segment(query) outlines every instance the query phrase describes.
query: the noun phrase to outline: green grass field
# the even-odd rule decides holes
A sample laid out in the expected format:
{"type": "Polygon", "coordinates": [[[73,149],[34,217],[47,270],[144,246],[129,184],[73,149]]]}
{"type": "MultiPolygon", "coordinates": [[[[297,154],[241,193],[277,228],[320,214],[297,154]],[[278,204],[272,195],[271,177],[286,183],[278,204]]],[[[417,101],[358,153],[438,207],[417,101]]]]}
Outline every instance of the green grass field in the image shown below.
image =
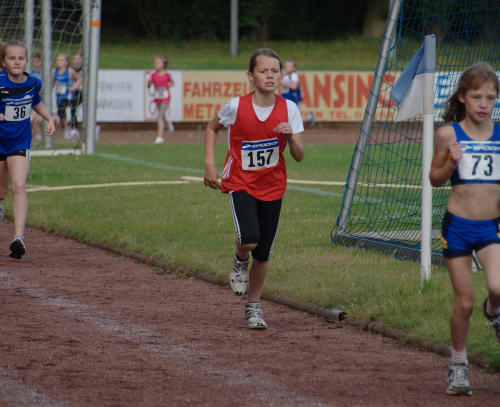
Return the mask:
{"type": "MultiPolygon", "coordinates": [[[[375,320],[403,329],[420,337],[442,343],[449,343],[448,317],[454,302],[447,272],[435,267],[430,283],[420,290],[419,263],[396,260],[389,256],[332,245],[330,241],[330,232],[339,213],[343,191],[343,187],[291,185],[287,192],[266,290],[324,306],[342,308],[349,314],[349,318],[361,321],[375,320]]],[[[226,278],[230,269],[234,252],[234,226],[227,196],[204,187],[200,182],[182,184],[119,186],[112,187],[29,192],[29,224],[50,231],[91,241],[104,243],[226,278]]],[[[60,186],[120,182],[173,181],[187,175],[199,177],[203,176],[203,144],[169,144],[159,145],[135,143],[123,144],[97,143],[97,154],[90,156],[34,157],[28,181],[29,186],[60,186]]],[[[345,181],[353,149],[353,145],[320,145],[306,144],[306,160],[296,164],[287,153],[289,178],[306,180],[345,181]]],[[[497,340],[477,306],[472,317],[468,347],[469,351],[487,357],[492,369],[500,370],[500,359],[497,340]]],[[[486,295],[486,286],[483,273],[473,274],[478,302],[486,295]]],[[[215,150],[219,171],[225,155],[225,145],[220,143],[215,150]]],[[[6,202],[7,215],[12,216],[10,195],[6,202]]]]}
{"type": "Polygon", "coordinates": [[[261,42],[239,41],[239,55],[235,57],[230,56],[229,42],[215,41],[206,42],[202,41],[162,41],[140,40],[124,43],[123,41],[102,43],[100,50],[100,69],[152,69],[154,55],[159,54],[167,55],[170,60],[168,69],[177,70],[205,70],[234,70],[247,69],[249,57],[255,49],[262,47],[271,48],[278,52],[282,59],[294,58],[298,65],[299,70],[350,70],[373,71],[377,62],[380,44],[380,39],[364,39],[354,36],[326,42],[281,41],[277,42],[261,42]],[[210,49],[210,55],[206,54],[210,49]]]}

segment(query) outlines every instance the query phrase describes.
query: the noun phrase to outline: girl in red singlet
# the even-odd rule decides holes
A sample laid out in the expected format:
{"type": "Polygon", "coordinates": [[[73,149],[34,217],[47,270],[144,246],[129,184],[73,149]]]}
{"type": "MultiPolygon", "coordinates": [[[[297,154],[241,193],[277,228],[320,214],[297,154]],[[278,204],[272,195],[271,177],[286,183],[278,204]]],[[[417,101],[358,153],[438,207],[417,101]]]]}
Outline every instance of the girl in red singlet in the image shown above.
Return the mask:
{"type": "Polygon", "coordinates": [[[252,93],[241,97],[232,98],[208,124],[206,129],[205,152],[205,170],[204,181],[205,185],[229,194],[236,231],[236,252],[229,281],[234,292],[238,295],[245,294],[249,280],[248,301],[245,305],[245,316],[251,329],[266,329],[267,325],[263,317],[260,300],[264,284],[269,268],[269,261],[278,226],[283,196],[286,189],[286,169],[284,151],[288,144],[291,155],[296,161],[301,161],[305,155],[301,137],[304,128],[297,105],[276,94],[282,75],[282,65],[279,57],[273,50],[263,48],[254,52],[249,61],[248,77],[253,89],[252,93]],[[222,183],[218,181],[214,155],[217,131],[224,127],[228,128],[229,140],[228,151],[222,175],[222,183]],[[250,253],[253,259],[249,274],[248,269],[250,253]]]}
{"type": "Polygon", "coordinates": [[[157,136],[155,140],[155,144],[159,144],[164,142],[163,135],[166,123],[170,132],[174,131],[174,127],[172,122],[168,116],[168,110],[171,98],[170,89],[174,84],[170,74],[166,69],[169,61],[168,58],[162,55],[158,55],[154,57],[154,65],[155,71],[151,76],[147,83],[148,88],[153,84],[155,94],[154,99],[157,109],[157,130],[158,128],[157,136]]]}

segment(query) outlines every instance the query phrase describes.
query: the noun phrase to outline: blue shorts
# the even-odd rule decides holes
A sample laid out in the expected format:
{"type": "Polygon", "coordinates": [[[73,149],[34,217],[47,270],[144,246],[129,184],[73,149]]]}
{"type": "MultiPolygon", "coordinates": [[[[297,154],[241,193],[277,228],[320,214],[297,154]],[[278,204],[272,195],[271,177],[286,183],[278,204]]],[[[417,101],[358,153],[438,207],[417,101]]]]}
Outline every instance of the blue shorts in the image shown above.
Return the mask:
{"type": "Polygon", "coordinates": [[[500,218],[485,220],[471,220],[459,217],[446,211],[443,219],[441,235],[443,254],[445,258],[452,258],[472,255],[473,250],[478,251],[487,246],[493,244],[500,244],[500,231],[499,226],[500,222],[500,218]]]}
{"type": "Polygon", "coordinates": [[[21,150],[13,151],[9,153],[6,154],[0,153],[0,161],[6,161],[7,158],[13,156],[22,156],[28,158],[30,161],[31,157],[30,150],[28,149],[26,150],[21,150]]]}

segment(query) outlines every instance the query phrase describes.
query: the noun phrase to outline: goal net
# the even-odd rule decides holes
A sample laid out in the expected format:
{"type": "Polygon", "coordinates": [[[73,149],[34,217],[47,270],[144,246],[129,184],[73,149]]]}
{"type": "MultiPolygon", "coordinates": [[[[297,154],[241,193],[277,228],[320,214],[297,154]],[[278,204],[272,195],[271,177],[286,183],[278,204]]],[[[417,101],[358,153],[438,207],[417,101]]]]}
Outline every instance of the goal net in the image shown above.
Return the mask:
{"type": "MultiPolygon", "coordinates": [[[[44,48],[43,25],[43,8],[45,3],[50,11],[51,55],[51,62],[59,52],[66,54],[71,62],[71,56],[76,52],[82,52],[84,33],[84,25],[82,7],[82,1],[76,0],[20,0],[16,1],[10,0],[0,0],[0,40],[5,43],[11,40],[20,40],[25,42],[28,52],[29,61],[27,70],[32,73],[33,56],[39,52],[43,54],[47,52],[44,48]]],[[[56,115],[57,108],[55,95],[52,91],[50,105],[47,102],[45,93],[42,95],[49,111],[56,115]]],[[[76,111],[77,122],[82,122],[83,116],[83,102],[76,111]]],[[[77,138],[71,141],[71,147],[81,149],[81,139],[77,138]]],[[[34,150],[43,148],[44,144],[34,139],[32,147],[34,150]]],[[[71,111],[68,107],[66,114],[68,121],[71,116],[71,111]]],[[[60,149],[70,147],[64,146],[59,142],[55,146],[60,149]]],[[[60,141],[64,139],[63,135],[58,134],[55,140],[60,141]]],[[[84,69],[80,74],[86,78],[84,69]]],[[[54,66],[49,66],[50,71],[54,66]]],[[[41,77],[43,83],[44,76],[41,77]]]]}
{"type": "MultiPolygon", "coordinates": [[[[391,0],[391,8],[371,91],[347,180],[341,211],[331,235],[333,242],[352,247],[374,249],[401,258],[418,260],[420,256],[422,201],[421,194],[422,166],[422,118],[418,117],[402,122],[395,123],[397,108],[390,95],[393,84],[422,44],[426,35],[436,34],[436,72],[434,76],[434,123],[436,127],[443,123],[441,117],[448,97],[453,91],[460,73],[467,67],[479,61],[487,62],[500,72],[500,2],[496,0],[391,0]]],[[[451,186],[447,185],[433,190],[432,221],[432,263],[443,264],[440,239],[441,223],[451,186]]],[[[496,104],[493,114],[493,121],[500,121],[500,104],[496,104]]]]}

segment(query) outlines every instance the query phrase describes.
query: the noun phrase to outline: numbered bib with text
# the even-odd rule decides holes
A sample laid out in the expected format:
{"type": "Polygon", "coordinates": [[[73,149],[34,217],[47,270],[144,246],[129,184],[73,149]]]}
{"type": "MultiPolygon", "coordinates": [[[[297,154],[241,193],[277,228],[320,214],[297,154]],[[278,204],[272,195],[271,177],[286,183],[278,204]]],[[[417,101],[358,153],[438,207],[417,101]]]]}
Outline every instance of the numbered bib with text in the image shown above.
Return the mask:
{"type": "Polygon", "coordinates": [[[164,99],[168,98],[169,94],[169,92],[167,88],[156,88],[155,91],[155,98],[158,99],[164,99]]]}
{"type": "Polygon", "coordinates": [[[279,161],[279,141],[276,137],[272,139],[269,139],[257,141],[242,141],[241,152],[242,166],[243,170],[255,170],[273,167],[277,165],[279,161]]]}
{"type": "Polygon", "coordinates": [[[5,120],[10,122],[11,121],[22,121],[30,118],[31,112],[31,105],[28,104],[24,105],[20,105],[16,106],[12,105],[5,105],[5,120]]]}
{"type": "Polygon", "coordinates": [[[463,153],[463,155],[458,166],[458,170],[461,180],[467,180],[490,181],[500,180],[500,142],[461,142],[463,153]]]}
{"type": "Polygon", "coordinates": [[[66,94],[68,89],[66,85],[60,83],[56,83],[56,93],[59,95],[64,95],[66,94]]]}

